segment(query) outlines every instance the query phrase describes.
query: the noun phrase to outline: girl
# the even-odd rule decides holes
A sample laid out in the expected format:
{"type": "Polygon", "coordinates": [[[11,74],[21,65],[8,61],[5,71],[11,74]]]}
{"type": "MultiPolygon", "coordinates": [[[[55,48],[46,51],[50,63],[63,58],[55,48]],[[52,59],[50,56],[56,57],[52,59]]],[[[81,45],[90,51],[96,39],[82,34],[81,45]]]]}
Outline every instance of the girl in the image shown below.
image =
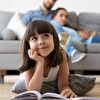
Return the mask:
{"type": "Polygon", "coordinates": [[[69,86],[69,77],[68,79],[69,74],[69,70],[67,61],[66,52],[60,47],[59,43],[59,39],[57,34],[55,30],[51,24],[45,21],[41,20],[36,20],[32,22],[28,25],[28,26],[25,34],[22,41],[22,56],[23,60],[22,67],[19,69],[24,73],[25,77],[25,81],[27,89],[28,90],[34,90],[41,91],[41,90],[43,83],[44,82],[48,82],[53,81],[57,79],[58,88],[59,92],[62,96],[69,97],[75,97],[75,93],[73,92],[69,86]]]}

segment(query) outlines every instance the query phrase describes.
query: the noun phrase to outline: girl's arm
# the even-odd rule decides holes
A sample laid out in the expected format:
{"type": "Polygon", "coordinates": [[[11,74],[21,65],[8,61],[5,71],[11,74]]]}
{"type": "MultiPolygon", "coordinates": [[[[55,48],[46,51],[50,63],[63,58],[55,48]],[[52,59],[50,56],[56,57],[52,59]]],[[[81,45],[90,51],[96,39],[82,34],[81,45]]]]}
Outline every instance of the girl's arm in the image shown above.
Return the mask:
{"type": "Polygon", "coordinates": [[[32,68],[24,72],[25,76],[25,81],[27,89],[28,90],[36,90],[40,91],[41,87],[42,87],[43,77],[44,61],[44,58],[38,55],[37,52],[33,52],[35,53],[29,53],[29,57],[32,59],[35,59],[37,63],[36,64],[33,70],[33,68],[32,68]]]}
{"type": "Polygon", "coordinates": [[[61,50],[63,57],[63,61],[61,65],[60,63],[60,67],[58,75],[58,86],[60,94],[66,97],[75,97],[75,93],[70,89],[69,84],[69,69],[68,64],[67,60],[68,62],[67,58],[66,53],[64,50],[61,50]]]}

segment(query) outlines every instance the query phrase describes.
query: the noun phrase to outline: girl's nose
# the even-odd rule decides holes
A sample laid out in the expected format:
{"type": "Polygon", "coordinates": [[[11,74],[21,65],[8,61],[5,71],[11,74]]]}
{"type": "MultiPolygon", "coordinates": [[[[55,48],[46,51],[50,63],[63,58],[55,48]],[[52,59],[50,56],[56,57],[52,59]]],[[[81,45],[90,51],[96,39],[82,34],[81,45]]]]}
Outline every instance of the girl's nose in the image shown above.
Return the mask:
{"type": "Polygon", "coordinates": [[[45,44],[45,40],[43,39],[39,39],[39,43],[40,45],[44,45],[45,44]]]}

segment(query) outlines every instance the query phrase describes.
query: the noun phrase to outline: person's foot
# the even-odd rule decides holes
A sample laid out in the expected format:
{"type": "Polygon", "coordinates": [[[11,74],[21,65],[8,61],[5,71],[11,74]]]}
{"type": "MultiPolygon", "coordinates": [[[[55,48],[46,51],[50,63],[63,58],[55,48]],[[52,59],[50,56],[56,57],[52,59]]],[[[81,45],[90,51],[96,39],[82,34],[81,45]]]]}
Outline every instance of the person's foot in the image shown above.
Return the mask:
{"type": "Polygon", "coordinates": [[[60,34],[59,32],[59,36],[58,34],[60,42],[60,45],[65,51],[67,46],[67,41],[69,37],[69,34],[65,32],[61,32],[60,34]]]}
{"type": "Polygon", "coordinates": [[[77,62],[81,60],[85,57],[86,57],[86,54],[85,53],[81,53],[75,50],[75,51],[72,52],[71,59],[72,64],[73,63],[77,62]]]}

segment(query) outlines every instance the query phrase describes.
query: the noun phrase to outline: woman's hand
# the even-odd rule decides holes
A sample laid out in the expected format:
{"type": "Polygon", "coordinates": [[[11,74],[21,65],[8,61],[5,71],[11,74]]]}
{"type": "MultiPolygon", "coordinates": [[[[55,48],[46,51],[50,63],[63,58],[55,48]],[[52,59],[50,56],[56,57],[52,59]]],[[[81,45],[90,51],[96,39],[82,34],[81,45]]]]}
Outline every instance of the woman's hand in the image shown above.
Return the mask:
{"type": "Polygon", "coordinates": [[[29,49],[28,52],[29,58],[30,58],[36,61],[36,62],[40,62],[44,61],[44,58],[41,56],[40,55],[38,51],[37,50],[29,49]]]}
{"type": "Polygon", "coordinates": [[[69,88],[67,88],[65,89],[61,92],[61,95],[67,98],[74,98],[78,96],[69,88]]]}

